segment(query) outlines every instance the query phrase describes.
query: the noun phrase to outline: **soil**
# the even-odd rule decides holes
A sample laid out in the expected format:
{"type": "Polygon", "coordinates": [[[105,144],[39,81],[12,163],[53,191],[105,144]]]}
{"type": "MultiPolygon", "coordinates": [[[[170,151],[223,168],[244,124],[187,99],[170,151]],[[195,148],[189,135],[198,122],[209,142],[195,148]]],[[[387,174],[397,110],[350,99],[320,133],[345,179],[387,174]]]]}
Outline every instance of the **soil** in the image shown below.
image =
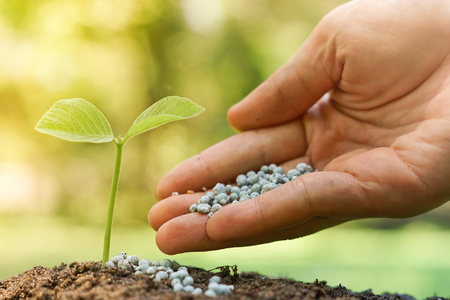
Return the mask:
{"type": "MultiPolygon", "coordinates": [[[[0,282],[0,299],[139,299],[212,299],[204,295],[194,296],[183,292],[173,293],[169,280],[164,280],[160,282],[154,282],[150,276],[145,274],[133,275],[132,271],[101,268],[101,262],[87,262],[79,263],[75,262],[68,265],[63,263],[59,266],[50,269],[38,266],[21,274],[0,282]]],[[[194,278],[194,287],[201,287],[205,292],[210,276],[219,275],[222,279],[222,283],[234,285],[234,291],[224,297],[217,297],[221,299],[318,299],[324,300],[331,299],[358,299],[377,300],[402,299],[409,300],[414,298],[407,295],[390,294],[376,295],[369,290],[359,293],[353,292],[342,286],[330,287],[323,281],[307,283],[281,278],[268,278],[256,273],[242,273],[238,274],[236,266],[225,266],[209,271],[193,267],[188,267],[190,276],[194,278]]],[[[430,300],[445,299],[437,297],[429,297],[430,300]]]]}

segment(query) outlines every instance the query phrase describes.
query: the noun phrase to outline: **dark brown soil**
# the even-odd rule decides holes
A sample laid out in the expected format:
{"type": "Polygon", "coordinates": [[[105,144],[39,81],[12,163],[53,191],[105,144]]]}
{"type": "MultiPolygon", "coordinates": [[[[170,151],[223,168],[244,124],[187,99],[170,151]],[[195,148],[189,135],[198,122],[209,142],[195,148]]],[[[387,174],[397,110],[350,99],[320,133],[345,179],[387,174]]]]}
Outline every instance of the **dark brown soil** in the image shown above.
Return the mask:
{"type": "MultiPolygon", "coordinates": [[[[0,282],[0,299],[117,299],[212,299],[205,296],[193,296],[184,292],[173,293],[169,280],[165,280],[155,283],[149,275],[133,275],[131,271],[112,269],[102,269],[100,262],[84,262],[82,263],[62,264],[51,269],[38,266],[30,270],[0,282]]],[[[256,273],[237,273],[236,267],[223,267],[216,270],[208,271],[199,268],[189,267],[189,273],[195,280],[194,286],[206,290],[210,277],[215,274],[222,277],[222,283],[233,284],[236,289],[225,297],[217,297],[221,299],[364,299],[372,300],[379,299],[385,300],[392,299],[415,299],[407,295],[375,295],[370,291],[359,293],[354,293],[342,286],[328,287],[324,281],[317,281],[313,283],[305,283],[287,279],[266,278],[256,273]]],[[[444,298],[432,297],[427,299],[442,299],[444,298]]]]}

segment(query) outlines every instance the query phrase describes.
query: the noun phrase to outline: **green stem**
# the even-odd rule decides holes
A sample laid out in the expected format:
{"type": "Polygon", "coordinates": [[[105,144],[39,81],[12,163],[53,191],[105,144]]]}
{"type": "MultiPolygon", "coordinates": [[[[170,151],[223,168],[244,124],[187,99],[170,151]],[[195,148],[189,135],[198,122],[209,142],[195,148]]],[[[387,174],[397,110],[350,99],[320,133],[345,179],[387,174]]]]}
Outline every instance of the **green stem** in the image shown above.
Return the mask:
{"type": "Polygon", "coordinates": [[[124,144],[123,141],[118,141],[114,140],[114,144],[116,145],[116,152],[114,172],[111,188],[107,216],[105,231],[103,253],[102,266],[109,260],[110,242],[111,235],[112,221],[115,203],[118,187],[119,177],[121,165],[122,156],[122,152],[124,144]]]}

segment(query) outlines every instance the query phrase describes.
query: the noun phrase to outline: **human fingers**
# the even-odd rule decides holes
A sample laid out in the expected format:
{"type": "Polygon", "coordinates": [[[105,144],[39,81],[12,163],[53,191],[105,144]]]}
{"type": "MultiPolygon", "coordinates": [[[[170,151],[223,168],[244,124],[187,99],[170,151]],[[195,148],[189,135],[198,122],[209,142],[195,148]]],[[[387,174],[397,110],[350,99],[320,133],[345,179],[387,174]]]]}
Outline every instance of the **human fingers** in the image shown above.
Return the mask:
{"type": "Polygon", "coordinates": [[[194,193],[192,194],[184,194],[173,196],[167,198],[162,201],[158,202],[152,206],[148,214],[148,221],[152,228],[157,231],[163,224],[170,220],[183,215],[190,213],[189,210],[190,204],[197,203],[199,199],[205,193],[194,193]]]}
{"type": "Polygon", "coordinates": [[[285,228],[294,227],[316,217],[338,221],[375,216],[380,213],[372,205],[370,197],[367,197],[366,190],[360,182],[353,176],[347,173],[323,171],[305,174],[288,183],[257,197],[232,206],[226,206],[212,216],[206,226],[206,231],[210,239],[217,241],[224,241],[251,238],[269,232],[285,228]],[[225,223],[227,229],[223,230],[225,223]]]}
{"type": "Polygon", "coordinates": [[[296,120],[289,123],[269,128],[260,129],[237,134],[209,148],[197,155],[183,162],[172,170],[160,180],[156,188],[156,195],[158,199],[163,199],[168,197],[174,192],[183,192],[187,190],[192,190],[197,191],[205,187],[210,188],[218,182],[232,182],[238,174],[254,169],[258,168],[262,165],[272,163],[279,163],[290,160],[303,155],[306,150],[306,145],[304,129],[301,120],[296,120]]]}
{"type": "Polygon", "coordinates": [[[401,207],[395,207],[395,201],[389,197],[410,197],[406,193],[417,194],[416,190],[410,184],[410,177],[399,179],[390,186],[391,177],[400,177],[392,163],[388,163],[392,174],[383,169],[379,170],[385,176],[385,183],[373,178],[365,178],[361,181],[357,169],[355,175],[348,172],[326,171],[309,173],[301,176],[294,180],[259,196],[239,203],[225,206],[209,218],[200,214],[184,214],[166,221],[159,227],[156,238],[158,247],[166,253],[172,254],[182,252],[211,250],[229,247],[244,246],[304,236],[349,220],[369,217],[406,216],[410,214],[403,211],[401,207]]]}
{"type": "MultiPolygon", "coordinates": [[[[262,244],[276,241],[296,238],[306,236],[327,228],[346,222],[342,220],[335,220],[314,218],[296,226],[273,231],[243,239],[236,239],[216,241],[210,238],[206,229],[206,225],[208,221],[208,216],[196,213],[180,216],[162,225],[157,232],[156,237],[156,244],[161,251],[167,254],[175,254],[184,252],[201,251],[207,251],[234,247],[238,247],[262,244]]],[[[222,224],[222,230],[227,231],[228,224],[222,224]]]]}
{"type": "Polygon", "coordinates": [[[328,164],[324,171],[305,174],[273,190],[252,199],[239,203],[237,207],[225,207],[212,216],[207,225],[207,233],[210,238],[217,241],[244,238],[299,224],[314,217],[322,217],[337,220],[357,219],[371,217],[410,217],[429,210],[430,206],[425,199],[429,195],[420,178],[414,173],[397,152],[389,148],[381,147],[369,150],[361,149],[353,153],[337,158],[328,164]],[[229,224],[226,231],[221,230],[221,224],[229,224]]]}
{"type": "MultiPolygon", "coordinates": [[[[205,193],[199,193],[185,194],[175,195],[167,198],[153,205],[149,212],[148,217],[148,221],[153,229],[157,230],[165,223],[179,216],[190,213],[189,208],[192,204],[197,203],[201,196],[205,195],[205,193]]],[[[298,163],[302,162],[310,164],[309,158],[304,156],[283,163],[280,165],[285,171],[295,168],[298,163]]]]}

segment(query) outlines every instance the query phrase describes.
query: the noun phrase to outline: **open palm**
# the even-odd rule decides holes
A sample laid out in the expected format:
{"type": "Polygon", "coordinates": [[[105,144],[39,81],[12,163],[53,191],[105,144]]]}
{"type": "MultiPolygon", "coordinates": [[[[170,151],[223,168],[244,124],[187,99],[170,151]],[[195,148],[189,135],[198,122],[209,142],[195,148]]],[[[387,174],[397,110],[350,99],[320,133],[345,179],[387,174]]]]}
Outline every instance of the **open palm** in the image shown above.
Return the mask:
{"type": "Polygon", "coordinates": [[[154,205],[149,214],[149,222],[157,231],[157,243],[161,250],[167,253],[208,250],[261,243],[304,236],[349,220],[372,217],[408,217],[423,213],[446,202],[450,194],[450,185],[446,182],[450,175],[450,4],[445,0],[423,1],[417,0],[412,2],[374,1],[353,1],[334,10],[323,19],[294,57],[247,97],[230,109],[228,116],[231,125],[242,132],[219,143],[181,164],[162,179],[157,188],[158,199],[168,198],[154,205]],[[272,191],[235,205],[226,206],[209,219],[204,215],[188,213],[188,206],[198,200],[200,193],[170,197],[171,191],[195,189],[231,180],[238,174],[273,162],[282,164],[286,169],[294,167],[300,161],[308,162],[320,171],[304,175],[272,191]]]}

